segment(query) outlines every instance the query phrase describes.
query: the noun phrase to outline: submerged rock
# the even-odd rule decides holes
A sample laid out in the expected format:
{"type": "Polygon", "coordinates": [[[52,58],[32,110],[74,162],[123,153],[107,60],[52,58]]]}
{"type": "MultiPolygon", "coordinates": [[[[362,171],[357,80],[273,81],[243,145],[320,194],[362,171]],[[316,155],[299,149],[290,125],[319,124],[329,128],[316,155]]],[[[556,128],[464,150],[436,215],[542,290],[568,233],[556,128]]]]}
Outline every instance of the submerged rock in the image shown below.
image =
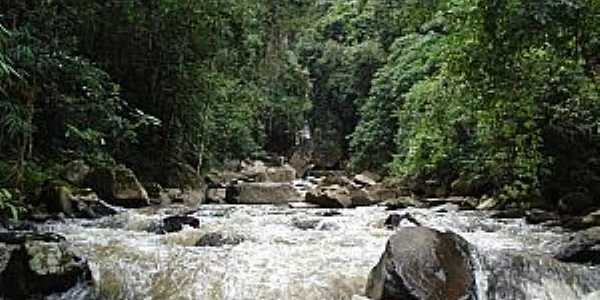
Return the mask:
{"type": "Polygon", "coordinates": [[[555,257],[557,259],[564,262],[587,263],[596,265],[600,264],[600,227],[593,227],[584,231],[578,232],[571,240],[568,244],[559,249],[555,257]]]}
{"type": "Polygon", "coordinates": [[[442,233],[432,229],[421,227],[407,227],[399,231],[389,238],[385,251],[379,262],[371,272],[367,283],[366,294],[370,299],[379,300],[404,300],[408,299],[429,300],[433,299],[456,300],[473,300],[477,298],[475,280],[472,270],[469,245],[463,238],[453,233],[442,233]]]}
{"type": "Polygon", "coordinates": [[[243,237],[239,236],[226,236],[221,233],[216,232],[210,233],[204,235],[196,242],[196,246],[201,247],[221,247],[227,245],[237,245],[243,242],[243,237]]]}
{"type": "Polygon", "coordinates": [[[171,216],[163,219],[162,224],[163,225],[158,228],[157,233],[161,234],[168,233],[177,232],[182,230],[184,225],[189,226],[193,228],[198,228],[200,224],[199,220],[193,217],[189,216],[171,216]]]}
{"type": "Polygon", "coordinates": [[[91,272],[86,262],[71,251],[61,236],[51,234],[23,233],[7,232],[0,235],[0,299],[37,299],[51,294],[64,292],[81,283],[91,281],[91,272]]]}

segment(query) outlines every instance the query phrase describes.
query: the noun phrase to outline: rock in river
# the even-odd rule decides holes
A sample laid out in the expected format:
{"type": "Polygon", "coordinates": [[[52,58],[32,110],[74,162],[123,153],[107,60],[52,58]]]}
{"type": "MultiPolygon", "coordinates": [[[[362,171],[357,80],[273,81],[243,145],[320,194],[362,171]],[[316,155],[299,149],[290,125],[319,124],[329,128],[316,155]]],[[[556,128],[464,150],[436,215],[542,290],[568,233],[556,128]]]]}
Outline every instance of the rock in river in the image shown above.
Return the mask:
{"type": "Polygon", "coordinates": [[[477,298],[475,280],[472,270],[473,265],[470,259],[470,246],[464,239],[453,233],[442,233],[435,230],[423,227],[412,227],[399,230],[389,239],[384,252],[379,262],[371,272],[367,285],[366,294],[369,298],[377,300],[435,300],[439,299],[450,300],[472,300],[477,298]]]}
{"type": "Polygon", "coordinates": [[[229,203],[242,204],[286,204],[290,202],[297,202],[302,200],[300,195],[290,183],[239,183],[236,185],[232,186],[227,189],[227,200],[229,203]]]}
{"type": "Polygon", "coordinates": [[[570,242],[559,250],[555,256],[556,259],[566,262],[585,263],[589,263],[597,265],[600,264],[600,227],[593,227],[583,231],[579,232],[572,238],[570,242]]]}
{"type": "Polygon", "coordinates": [[[37,299],[55,293],[64,292],[82,282],[91,282],[91,272],[86,262],[77,256],[70,250],[62,237],[56,235],[18,232],[2,232],[0,236],[0,299],[37,299]]]}

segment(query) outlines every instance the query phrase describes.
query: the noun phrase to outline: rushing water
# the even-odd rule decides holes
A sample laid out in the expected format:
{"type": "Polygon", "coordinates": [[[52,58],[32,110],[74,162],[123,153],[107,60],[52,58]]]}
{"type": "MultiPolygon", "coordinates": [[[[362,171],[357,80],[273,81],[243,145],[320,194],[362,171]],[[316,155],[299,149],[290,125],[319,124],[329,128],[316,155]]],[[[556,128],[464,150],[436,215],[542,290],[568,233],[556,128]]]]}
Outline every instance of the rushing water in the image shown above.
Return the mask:
{"type": "MultiPolygon", "coordinates": [[[[361,299],[370,269],[376,264],[392,231],[385,228],[382,223],[390,213],[381,207],[373,207],[339,210],[340,215],[324,216],[325,209],[291,209],[286,207],[206,205],[192,215],[200,220],[200,229],[186,228],[180,232],[161,235],[149,232],[166,216],[184,212],[183,208],[175,206],[161,209],[126,210],[115,216],[93,221],[71,221],[46,225],[45,229],[63,234],[72,242],[81,255],[89,260],[95,282],[94,290],[82,286],[72,290],[61,298],[149,299],[361,299]],[[243,243],[219,247],[195,247],[195,242],[205,233],[219,232],[227,236],[243,237],[243,243]]],[[[480,299],[555,300],[600,299],[600,295],[592,292],[600,290],[600,269],[560,263],[545,257],[567,240],[568,236],[560,231],[526,224],[523,220],[497,220],[489,218],[482,212],[455,211],[451,207],[444,212],[422,209],[407,209],[398,213],[408,212],[424,225],[445,231],[451,230],[461,235],[475,246],[476,275],[480,299]]],[[[409,222],[401,226],[413,226],[409,222]]]]}

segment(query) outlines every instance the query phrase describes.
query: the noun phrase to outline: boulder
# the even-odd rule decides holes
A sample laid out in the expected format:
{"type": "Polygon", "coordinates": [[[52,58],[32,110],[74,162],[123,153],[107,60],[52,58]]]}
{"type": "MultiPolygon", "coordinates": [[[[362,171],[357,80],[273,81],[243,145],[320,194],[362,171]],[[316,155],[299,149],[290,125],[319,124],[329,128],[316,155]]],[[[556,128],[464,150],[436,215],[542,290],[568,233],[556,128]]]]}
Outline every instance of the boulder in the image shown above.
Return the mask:
{"type": "Polygon", "coordinates": [[[575,192],[566,195],[559,200],[558,205],[559,211],[565,214],[583,215],[590,212],[597,204],[591,196],[585,193],[575,192]]]}
{"type": "Polygon", "coordinates": [[[184,225],[189,226],[193,228],[198,228],[200,224],[199,220],[193,217],[185,215],[180,216],[170,216],[162,220],[162,226],[158,227],[157,233],[161,234],[168,233],[177,232],[182,230],[184,225]]]}
{"type": "Polygon", "coordinates": [[[600,227],[593,227],[583,231],[576,233],[568,243],[560,248],[555,255],[555,258],[564,262],[568,262],[589,264],[600,265],[600,227]]]}
{"type": "Polygon", "coordinates": [[[92,188],[101,198],[114,205],[132,208],[149,206],[149,198],[147,193],[136,177],[132,170],[121,165],[113,168],[101,168],[96,170],[89,175],[87,181],[92,188]]]}
{"type": "Polygon", "coordinates": [[[208,203],[223,204],[225,203],[226,199],[226,188],[209,188],[206,193],[206,199],[208,203]]]}
{"type": "Polygon", "coordinates": [[[221,233],[216,232],[210,233],[204,235],[194,244],[198,247],[221,247],[227,245],[237,245],[243,242],[244,238],[240,236],[226,236],[221,233]]]}
{"type": "Polygon", "coordinates": [[[372,186],[376,184],[381,178],[380,176],[374,173],[366,171],[365,171],[360,174],[355,175],[353,179],[356,182],[363,185],[367,185],[372,186]]]}
{"type": "Polygon", "coordinates": [[[85,182],[86,177],[90,174],[91,168],[82,160],[75,160],[66,164],[62,172],[62,177],[69,182],[74,185],[78,186],[82,186],[85,182]]]}
{"type": "Polygon", "coordinates": [[[62,237],[51,234],[46,234],[5,232],[0,234],[0,299],[40,299],[51,294],[64,292],[81,283],[91,284],[91,272],[85,260],[78,257],[72,252],[62,237]]]}
{"type": "Polygon", "coordinates": [[[316,204],[323,208],[347,208],[352,206],[352,201],[351,197],[350,192],[347,188],[342,187],[338,185],[331,185],[333,186],[320,187],[306,194],[306,202],[316,204]]]}
{"type": "Polygon", "coordinates": [[[227,202],[235,204],[287,204],[290,202],[298,202],[302,200],[298,191],[289,183],[237,183],[239,184],[227,188],[227,202]]]}
{"type": "Polygon", "coordinates": [[[257,174],[257,182],[277,182],[279,183],[284,182],[293,182],[296,178],[296,171],[293,167],[288,164],[284,164],[284,165],[276,167],[268,167],[261,173],[257,174]]]}
{"type": "Polygon", "coordinates": [[[378,264],[372,269],[367,283],[366,294],[370,299],[379,300],[401,300],[412,299],[427,300],[434,299],[457,300],[477,300],[475,278],[473,271],[473,264],[470,258],[470,246],[464,239],[453,233],[442,233],[432,229],[421,227],[407,227],[401,229],[391,236],[387,243],[386,248],[378,264]]]}

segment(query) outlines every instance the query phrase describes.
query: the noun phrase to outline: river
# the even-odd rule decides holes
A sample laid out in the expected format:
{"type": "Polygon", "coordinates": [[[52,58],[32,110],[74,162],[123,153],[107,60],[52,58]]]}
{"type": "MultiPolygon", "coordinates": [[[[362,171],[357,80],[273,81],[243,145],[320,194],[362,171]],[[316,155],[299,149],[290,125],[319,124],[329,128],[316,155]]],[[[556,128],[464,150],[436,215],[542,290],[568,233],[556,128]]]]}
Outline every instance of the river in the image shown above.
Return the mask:
{"type": "MultiPolygon", "coordinates": [[[[178,206],[129,210],[123,210],[117,215],[97,220],[74,220],[46,224],[43,229],[60,233],[72,242],[79,254],[89,260],[96,288],[81,286],[52,299],[227,299],[233,300],[252,299],[361,299],[370,269],[377,263],[393,230],[385,228],[384,221],[391,212],[382,207],[370,207],[336,210],[337,215],[322,209],[293,209],[286,207],[260,206],[206,205],[191,214],[201,221],[198,229],[187,227],[179,232],[161,235],[151,232],[166,216],[184,213],[186,208],[178,206]],[[218,247],[196,247],[196,242],[202,235],[216,232],[243,240],[240,244],[218,247]]],[[[523,219],[489,219],[489,213],[477,211],[459,211],[449,206],[447,209],[404,209],[396,213],[409,213],[425,226],[458,233],[475,246],[476,276],[479,299],[553,300],[600,299],[600,294],[593,292],[600,290],[600,268],[560,263],[548,258],[553,251],[568,240],[569,235],[559,229],[526,224],[523,219]]],[[[400,226],[415,226],[408,221],[400,226]]]]}

